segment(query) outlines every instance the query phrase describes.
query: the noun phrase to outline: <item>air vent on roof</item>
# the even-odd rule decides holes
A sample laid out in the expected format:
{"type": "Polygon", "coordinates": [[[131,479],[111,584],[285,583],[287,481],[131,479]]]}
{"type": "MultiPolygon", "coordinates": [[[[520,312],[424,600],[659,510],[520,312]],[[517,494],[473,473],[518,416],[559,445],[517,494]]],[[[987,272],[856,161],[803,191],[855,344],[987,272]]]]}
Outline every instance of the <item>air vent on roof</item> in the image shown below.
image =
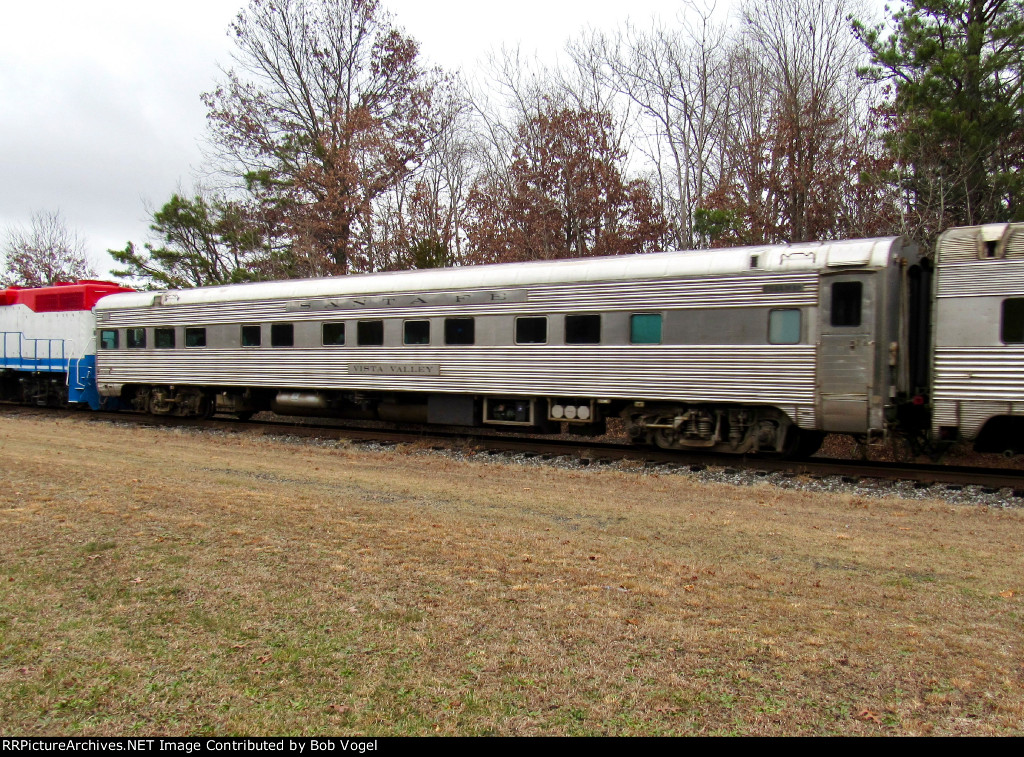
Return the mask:
{"type": "Polygon", "coordinates": [[[867,265],[870,261],[873,245],[869,242],[855,242],[857,243],[836,244],[829,246],[827,254],[827,264],[830,267],[867,265]]]}
{"type": "Polygon", "coordinates": [[[977,239],[977,253],[979,260],[1004,258],[1006,254],[1006,245],[1009,229],[1009,224],[989,224],[980,227],[980,232],[977,239]]]}

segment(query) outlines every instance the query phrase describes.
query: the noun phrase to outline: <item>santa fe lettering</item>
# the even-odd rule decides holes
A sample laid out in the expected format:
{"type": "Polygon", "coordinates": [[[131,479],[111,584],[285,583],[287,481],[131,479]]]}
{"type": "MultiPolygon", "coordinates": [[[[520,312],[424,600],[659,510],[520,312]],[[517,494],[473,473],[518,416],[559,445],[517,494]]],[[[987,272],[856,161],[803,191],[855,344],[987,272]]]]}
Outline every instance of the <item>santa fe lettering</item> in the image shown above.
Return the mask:
{"type": "Polygon", "coordinates": [[[408,295],[363,296],[347,298],[336,298],[317,300],[307,300],[296,303],[289,303],[285,308],[290,311],[314,311],[368,309],[387,307],[441,306],[450,305],[479,305],[495,303],[523,302],[527,300],[527,289],[511,290],[475,291],[408,295]]]}

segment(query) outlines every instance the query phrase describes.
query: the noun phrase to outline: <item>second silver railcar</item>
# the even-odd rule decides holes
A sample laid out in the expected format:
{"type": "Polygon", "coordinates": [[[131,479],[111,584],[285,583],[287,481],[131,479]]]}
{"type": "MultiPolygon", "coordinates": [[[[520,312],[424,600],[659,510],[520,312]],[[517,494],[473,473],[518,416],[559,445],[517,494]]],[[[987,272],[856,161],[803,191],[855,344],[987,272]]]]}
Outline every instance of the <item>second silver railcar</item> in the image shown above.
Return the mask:
{"type": "Polygon", "coordinates": [[[936,281],[934,301],[933,398],[932,436],[938,440],[977,439],[979,448],[991,451],[1024,452],[1024,223],[954,228],[942,233],[936,248],[936,281]]]}

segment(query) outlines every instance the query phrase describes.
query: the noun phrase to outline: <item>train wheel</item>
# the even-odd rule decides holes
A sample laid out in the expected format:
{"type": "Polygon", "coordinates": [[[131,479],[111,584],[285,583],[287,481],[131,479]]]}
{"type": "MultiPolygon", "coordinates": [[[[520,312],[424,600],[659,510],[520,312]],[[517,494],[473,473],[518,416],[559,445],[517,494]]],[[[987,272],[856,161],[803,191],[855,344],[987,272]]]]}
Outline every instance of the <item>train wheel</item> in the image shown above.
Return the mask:
{"type": "Polygon", "coordinates": [[[167,415],[168,411],[165,400],[162,394],[155,392],[151,392],[146,400],[146,412],[152,415],[167,415]]]}
{"type": "Polygon", "coordinates": [[[784,447],[782,451],[782,456],[791,459],[805,459],[816,453],[821,447],[825,437],[823,432],[813,430],[801,429],[795,425],[790,427],[787,433],[784,447]]]}
{"type": "Polygon", "coordinates": [[[654,431],[653,436],[653,440],[656,446],[662,449],[669,450],[679,450],[680,448],[674,432],[666,429],[659,428],[654,431]]]}
{"type": "Polygon", "coordinates": [[[196,416],[202,419],[206,419],[210,418],[215,414],[216,408],[214,399],[205,392],[200,392],[195,402],[195,408],[196,416]]]}

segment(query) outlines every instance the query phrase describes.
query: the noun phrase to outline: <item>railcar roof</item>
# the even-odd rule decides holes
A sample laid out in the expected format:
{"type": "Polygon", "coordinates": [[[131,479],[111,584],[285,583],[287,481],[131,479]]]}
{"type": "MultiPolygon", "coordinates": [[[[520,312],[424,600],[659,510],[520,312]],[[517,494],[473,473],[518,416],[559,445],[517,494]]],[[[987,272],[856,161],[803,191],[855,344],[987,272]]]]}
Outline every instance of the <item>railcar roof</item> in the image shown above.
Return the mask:
{"type": "MultiPolygon", "coordinates": [[[[901,237],[744,247],[696,251],[681,251],[550,261],[540,261],[366,274],[322,278],[241,284],[170,291],[163,296],[163,305],[441,291],[516,287],[583,282],[616,281],[750,273],[805,271],[833,267],[884,268],[909,244],[901,237]],[[751,262],[757,256],[756,268],[751,262]]],[[[97,310],[147,307],[154,304],[155,291],[107,296],[96,305],[97,310]]]]}

